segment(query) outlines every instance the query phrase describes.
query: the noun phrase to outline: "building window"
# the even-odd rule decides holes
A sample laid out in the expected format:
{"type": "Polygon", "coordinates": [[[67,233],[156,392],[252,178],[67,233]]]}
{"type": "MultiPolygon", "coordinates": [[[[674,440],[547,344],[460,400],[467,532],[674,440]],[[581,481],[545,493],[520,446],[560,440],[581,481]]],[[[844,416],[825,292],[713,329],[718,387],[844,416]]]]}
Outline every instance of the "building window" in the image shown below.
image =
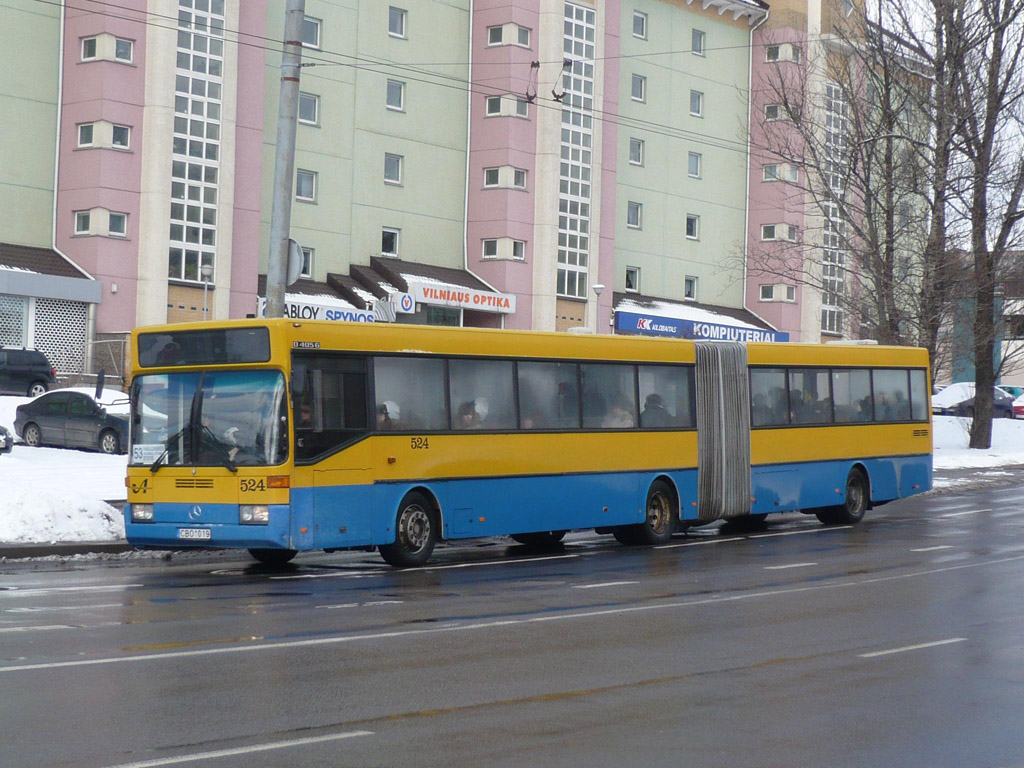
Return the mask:
{"type": "Polygon", "coordinates": [[[126,236],[126,226],[127,214],[123,213],[118,213],[110,212],[108,219],[108,231],[110,235],[119,236],[126,236]]]}
{"type": "Polygon", "coordinates": [[[321,20],[307,16],[304,16],[302,24],[301,39],[302,45],[309,48],[318,49],[321,47],[321,20]]]}
{"type": "Polygon", "coordinates": [[[702,174],[702,153],[688,152],[688,175],[693,178],[700,178],[702,174]]]}
{"type": "Polygon", "coordinates": [[[308,125],[317,125],[319,121],[319,96],[312,94],[299,92],[299,101],[298,118],[299,122],[308,125]]]}
{"type": "Polygon", "coordinates": [[[629,163],[638,166],[643,166],[644,162],[644,142],[643,140],[631,137],[629,141],[629,163]]]}
{"type": "Polygon", "coordinates": [[[518,27],[518,45],[523,47],[530,48],[530,29],[522,27],[518,27]]]}
{"type": "Polygon", "coordinates": [[[503,27],[500,25],[488,28],[488,45],[490,46],[502,44],[503,34],[503,27]]]}
{"type": "Polygon", "coordinates": [[[644,102],[646,99],[646,77],[634,73],[632,76],[631,97],[633,101],[644,102]]]}
{"type": "Polygon", "coordinates": [[[526,189],[526,178],[527,174],[526,170],[520,169],[513,169],[513,187],[517,189],[526,189]]]}
{"type": "Polygon", "coordinates": [[[787,240],[791,242],[797,242],[799,237],[799,230],[797,226],[793,225],[786,225],[785,232],[787,240]]]}
{"type": "Polygon", "coordinates": [[[81,59],[84,61],[92,60],[96,58],[97,54],[97,39],[93,37],[81,39],[81,59]]]}
{"type": "Polygon", "coordinates": [[[634,11],[633,20],[633,36],[640,39],[647,39],[647,14],[639,11],[634,11]]]}
{"type": "Polygon", "coordinates": [[[313,265],[315,252],[313,248],[305,247],[301,247],[302,259],[302,264],[299,277],[312,278],[313,274],[313,265]]]}
{"type": "Polygon", "coordinates": [[[774,300],[774,285],[760,285],[760,300],[765,301],[770,301],[774,300]]]}
{"type": "Polygon", "coordinates": [[[763,166],[763,180],[768,181],[773,181],[779,178],[778,164],[767,164],[763,166]]]}
{"type": "Polygon", "coordinates": [[[486,104],[486,116],[496,116],[501,114],[501,102],[502,100],[500,96],[487,97],[486,104]]]}
{"type": "Polygon", "coordinates": [[[635,229],[642,229],[642,204],[637,202],[629,201],[627,204],[627,227],[635,229]]]}
{"type": "Polygon", "coordinates": [[[483,239],[483,258],[496,258],[498,251],[498,243],[497,239],[483,239]]]}
{"type": "Polygon", "coordinates": [[[499,179],[500,175],[499,168],[486,168],[484,171],[484,187],[499,187],[499,179]]]}
{"type": "Polygon", "coordinates": [[[85,123],[78,126],[78,147],[91,147],[93,143],[94,129],[94,125],[91,123],[85,123]]]}
{"type": "Polygon", "coordinates": [[[775,62],[779,60],[781,47],[780,45],[769,45],[765,47],[765,58],[766,62],[775,62]]]}
{"type": "Polygon", "coordinates": [[[80,211],[75,213],[75,234],[87,234],[90,232],[91,216],[90,211],[80,211]]]}
{"type": "Polygon", "coordinates": [[[514,259],[521,260],[525,260],[525,254],[526,242],[521,240],[512,240],[512,255],[514,259]]]}
{"type": "Polygon", "coordinates": [[[782,114],[782,105],[778,104],[769,104],[765,106],[765,119],[768,121],[772,121],[780,119],[782,114]]]}
{"type": "Polygon", "coordinates": [[[625,291],[630,292],[640,292],[640,269],[637,267],[626,266],[625,283],[625,291]]]}
{"type": "Polygon", "coordinates": [[[389,36],[406,39],[406,11],[392,6],[389,9],[389,36]]]}
{"type": "Polygon", "coordinates": [[[403,179],[403,156],[387,153],[386,152],[384,166],[384,177],[385,183],[394,184],[401,184],[403,179]]]}
{"type": "Polygon", "coordinates": [[[777,226],[773,224],[767,224],[761,226],[761,241],[774,241],[776,238],[777,226]]]}
{"type": "Polygon", "coordinates": [[[400,230],[396,228],[382,227],[381,244],[381,252],[383,256],[397,257],[399,254],[399,248],[400,230]]]}
{"type": "Polygon", "coordinates": [[[130,145],[130,126],[114,125],[112,128],[112,145],[117,148],[124,149],[128,149],[130,145]]]}
{"type": "Polygon", "coordinates": [[[791,285],[785,286],[786,290],[786,300],[791,302],[796,300],[796,287],[791,285]]]}
{"type": "Polygon", "coordinates": [[[843,10],[846,16],[848,16],[853,12],[854,6],[852,0],[842,0],[842,4],[843,10]]]}
{"type": "Polygon", "coordinates": [[[700,216],[692,214],[687,214],[685,221],[685,235],[687,239],[698,240],[699,238],[699,232],[700,216]]]}
{"type": "Polygon", "coordinates": [[[706,33],[697,29],[692,29],[691,52],[695,55],[704,56],[705,54],[706,33]]]}
{"type": "Polygon", "coordinates": [[[698,278],[694,276],[686,276],[684,279],[684,298],[688,300],[696,300],[698,293],[698,278]]]}
{"type": "Polygon", "coordinates": [[[517,116],[526,118],[528,115],[528,102],[525,98],[517,97],[516,100],[516,112],[517,116]]]}
{"type": "Polygon", "coordinates": [[[388,109],[400,111],[404,110],[404,96],[405,82],[389,79],[387,82],[386,105],[388,109]]]}
{"type": "Polygon", "coordinates": [[[122,62],[131,63],[133,59],[133,42],[130,40],[117,38],[115,41],[115,59],[122,62]]]}
{"type": "Polygon", "coordinates": [[[704,95],[702,92],[690,90],[690,114],[699,117],[703,116],[704,95]]]}
{"type": "Polygon", "coordinates": [[[297,170],[296,185],[296,199],[309,202],[315,202],[316,198],[317,178],[317,172],[306,170],[297,170]]]}

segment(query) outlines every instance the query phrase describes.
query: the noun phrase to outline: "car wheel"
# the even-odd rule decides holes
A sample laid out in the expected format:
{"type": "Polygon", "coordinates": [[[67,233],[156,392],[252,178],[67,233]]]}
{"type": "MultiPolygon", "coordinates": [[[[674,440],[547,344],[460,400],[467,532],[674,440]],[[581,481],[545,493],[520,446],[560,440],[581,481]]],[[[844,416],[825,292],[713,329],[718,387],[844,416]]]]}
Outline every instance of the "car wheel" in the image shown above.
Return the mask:
{"type": "Polygon", "coordinates": [[[106,454],[118,454],[120,449],[119,439],[116,433],[111,430],[106,430],[100,435],[99,442],[99,450],[106,454]]]}
{"type": "Polygon", "coordinates": [[[45,383],[41,381],[34,381],[29,387],[27,391],[27,395],[34,398],[47,392],[47,387],[45,383]]]}
{"type": "Polygon", "coordinates": [[[23,439],[26,444],[32,447],[37,447],[41,445],[41,434],[38,426],[32,423],[26,425],[23,431],[23,439]]]}

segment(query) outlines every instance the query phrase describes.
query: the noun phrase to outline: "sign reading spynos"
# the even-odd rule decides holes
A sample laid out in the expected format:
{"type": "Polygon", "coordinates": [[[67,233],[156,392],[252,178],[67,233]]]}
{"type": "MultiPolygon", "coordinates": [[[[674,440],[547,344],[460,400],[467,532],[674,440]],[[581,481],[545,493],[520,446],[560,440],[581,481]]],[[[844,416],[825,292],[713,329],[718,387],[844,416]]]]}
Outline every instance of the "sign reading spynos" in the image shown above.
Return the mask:
{"type": "Polygon", "coordinates": [[[408,284],[410,293],[415,302],[426,304],[505,314],[515,313],[516,299],[515,295],[484,291],[447,284],[437,284],[417,282],[409,280],[408,284]]]}
{"type": "MultiPolygon", "coordinates": [[[[312,302],[298,302],[285,300],[284,316],[295,319],[353,322],[376,322],[374,311],[317,304],[312,302]]],[[[266,317],[266,299],[261,296],[258,300],[258,317],[266,317]]]]}

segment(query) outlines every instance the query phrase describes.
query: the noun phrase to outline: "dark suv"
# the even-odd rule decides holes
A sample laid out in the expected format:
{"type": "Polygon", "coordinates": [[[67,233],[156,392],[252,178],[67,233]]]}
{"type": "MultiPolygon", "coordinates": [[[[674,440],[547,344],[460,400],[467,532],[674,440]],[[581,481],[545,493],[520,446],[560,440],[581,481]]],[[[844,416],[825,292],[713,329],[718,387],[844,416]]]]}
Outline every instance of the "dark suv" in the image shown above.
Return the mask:
{"type": "Polygon", "coordinates": [[[26,394],[34,397],[46,392],[56,381],[56,372],[43,353],[35,350],[13,349],[0,349],[0,393],[11,394],[26,394]]]}

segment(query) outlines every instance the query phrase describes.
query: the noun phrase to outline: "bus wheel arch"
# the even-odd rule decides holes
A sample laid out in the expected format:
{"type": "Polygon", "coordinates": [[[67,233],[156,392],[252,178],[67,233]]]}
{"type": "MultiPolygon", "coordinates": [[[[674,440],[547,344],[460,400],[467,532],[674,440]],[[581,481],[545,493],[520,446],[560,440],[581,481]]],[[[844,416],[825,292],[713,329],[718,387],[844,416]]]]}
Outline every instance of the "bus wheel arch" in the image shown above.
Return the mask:
{"type": "Polygon", "coordinates": [[[669,541],[679,525],[679,495],[674,483],[669,476],[661,475],[654,479],[648,487],[644,503],[645,521],[638,524],[618,526],[611,531],[620,543],[628,545],[650,545],[661,544],[669,541]]]}
{"type": "Polygon", "coordinates": [[[852,525],[860,522],[870,507],[870,477],[864,465],[858,462],[851,466],[845,482],[845,491],[843,503],[838,505],[819,509],[815,513],[820,522],[827,525],[852,525]]]}
{"type": "Polygon", "coordinates": [[[654,478],[649,485],[647,491],[645,498],[649,498],[655,484],[661,482],[668,486],[671,492],[670,499],[674,505],[674,518],[673,529],[679,526],[681,515],[681,497],[677,486],[672,477],[666,474],[661,474],[654,478]]]}
{"type": "Polygon", "coordinates": [[[395,540],[391,543],[379,546],[378,550],[385,561],[394,567],[415,567],[423,565],[428,561],[436,543],[441,537],[441,512],[435,496],[426,488],[418,487],[406,492],[396,510],[395,523],[395,540]]]}
{"type": "Polygon", "coordinates": [[[851,471],[858,470],[862,474],[865,485],[865,509],[870,511],[873,507],[871,492],[871,479],[867,468],[862,462],[857,462],[851,467],[851,471]]]}

